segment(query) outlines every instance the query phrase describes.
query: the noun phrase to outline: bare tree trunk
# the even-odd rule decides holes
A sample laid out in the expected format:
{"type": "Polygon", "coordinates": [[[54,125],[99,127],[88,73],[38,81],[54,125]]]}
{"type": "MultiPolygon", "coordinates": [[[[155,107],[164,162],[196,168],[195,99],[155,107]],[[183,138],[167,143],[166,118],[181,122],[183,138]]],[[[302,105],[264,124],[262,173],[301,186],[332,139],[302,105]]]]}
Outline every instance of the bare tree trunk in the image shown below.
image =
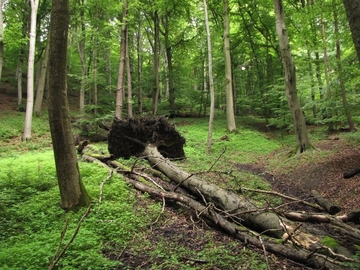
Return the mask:
{"type": "Polygon", "coordinates": [[[67,98],[67,43],[69,19],[69,0],[52,0],[52,8],[50,30],[49,74],[51,79],[49,83],[49,121],[52,139],[57,175],[61,198],[61,208],[68,210],[72,209],[76,210],[78,207],[90,205],[90,198],[81,179],[77,159],[71,125],[69,108],[67,98]]]}
{"type": "Polygon", "coordinates": [[[211,152],[212,142],[213,123],[214,119],[215,99],[214,86],[212,68],[212,53],[211,36],[209,24],[208,13],[207,4],[206,0],[202,1],[204,2],[205,21],[207,37],[208,59],[208,74],[209,78],[210,98],[210,107],[209,126],[208,131],[207,146],[207,150],[206,150],[208,154],[211,152]]]}
{"type": "MultiPolygon", "coordinates": [[[[331,93],[330,80],[329,76],[330,68],[329,60],[327,50],[327,44],[326,39],[325,24],[323,20],[323,18],[321,18],[321,32],[323,49],[324,57],[324,71],[326,86],[326,98],[330,103],[331,101],[331,93]]],[[[326,114],[322,116],[325,118],[331,118],[333,114],[333,112],[331,106],[327,106],[324,110],[326,114]]],[[[328,130],[330,131],[334,130],[334,126],[332,121],[329,121],[328,130]]]]}
{"type": "Polygon", "coordinates": [[[165,41],[165,46],[167,65],[168,69],[167,86],[168,91],[169,95],[168,95],[170,107],[170,113],[175,113],[176,111],[175,98],[175,92],[173,74],[173,68],[172,51],[172,47],[169,40],[169,17],[168,12],[165,16],[164,23],[163,22],[164,27],[164,31],[163,33],[165,41]]]}
{"type": "Polygon", "coordinates": [[[137,69],[137,73],[138,93],[138,98],[137,96],[138,108],[139,114],[141,115],[143,110],[142,99],[142,56],[141,58],[142,51],[142,47],[141,43],[142,39],[141,32],[141,20],[139,15],[138,25],[137,38],[137,60],[138,64],[137,69]]]}
{"type": "Polygon", "coordinates": [[[333,1],[334,22],[336,41],[336,48],[337,68],[338,78],[340,86],[341,92],[342,101],[345,113],[349,127],[350,131],[353,132],[355,131],[355,127],[351,114],[347,100],[346,94],[345,83],[342,74],[342,67],[341,58],[340,41],[340,37],[338,21],[338,17],[336,8],[336,2],[333,0],[333,1]]]}
{"type": "Polygon", "coordinates": [[[97,73],[97,69],[98,59],[97,52],[98,48],[97,41],[97,37],[95,36],[93,36],[94,43],[93,50],[93,77],[94,82],[93,95],[93,100],[94,110],[93,112],[95,117],[97,116],[98,112],[97,106],[98,104],[98,90],[97,73]]]}
{"type": "Polygon", "coordinates": [[[17,83],[17,88],[18,98],[17,103],[18,107],[21,106],[22,102],[22,73],[23,63],[22,54],[21,54],[17,67],[16,73],[17,83]]]}
{"type": "Polygon", "coordinates": [[[346,12],[352,36],[353,41],[358,58],[358,59],[360,63],[360,0],[343,0],[343,2],[346,12]]]}
{"type": "Polygon", "coordinates": [[[27,99],[26,108],[25,123],[23,139],[27,141],[31,139],[32,116],[33,114],[34,92],[34,68],[35,54],[36,32],[36,21],[37,13],[39,2],[39,0],[30,0],[31,10],[29,40],[29,48],[28,65],[27,88],[27,99]]]}
{"type": "Polygon", "coordinates": [[[86,79],[87,75],[86,62],[86,51],[85,47],[86,43],[86,32],[84,7],[85,3],[85,0],[80,0],[80,21],[81,31],[78,38],[77,46],[81,64],[81,83],[80,88],[79,107],[79,111],[80,113],[84,113],[85,103],[85,97],[86,79]]]}
{"type": "Polygon", "coordinates": [[[159,75],[160,53],[160,39],[159,22],[159,18],[158,11],[156,11],[155,10],[153,19],[154,21],[154,44],[153,51],[154,49],[153,56],[153,66],[154,78],[155,82],[152,95],[153,115],[154,116],[157,114],[159,97],[160,93],[160,79],[159,75]]]}
{"type": "Polygon", "coordinates": [[[34,111],[37,116],[40,116],[41,114],[42,105],[44,93],[45,84],[46,80],[47,68],[48,64],[49,52],[49,41],[47,41],[45,52],[43,58],[41,62],[41,66],[39,74],[39,78],[37,86],[35,102],[34,107],[34,111]]]}
{"type": "Polygon", "coordinates": [[[126,62],[127,80],[127,87],[128,87],[127,91],[128,95],[127,99],[128,117],[128,118],[132,118],[133,116],[133,108],[132,103],[133,105],[132,88],[131,67],[130,55],[129,50],[129,39],[128,30],[127,28],[126,35],[126,62]]]}
{"type": "Polygon", "coordinates": [[[294,128],[297,141],[298,151],[296,152],[301,153],[312,147],[311,146],[310,141],[308,137],[307,129],[305,120],[300,104],[297,94],[296,83],[296,71],[293,59],[291,54],[288,35],[287,34],[284,17],[284,8],[281,0],[274,0],[275,13],[276,19],[276,28],[279,39],[279,46],[280,44],[282,62],[284,67],[286,87],[286,94],[288,101],[293,120],[294,128]]]}
{"type": "Polygon", "coordinates": [[[126,27],[127,5],[127,1],[124,1],[122,9],[122,17],[121,38],[121,44],[120,59],[118,75],[117,89],[116,102],[116,107],[115,114],[116,118],[121,119],[122,119],[123,100],[124,94],[124,80],[125,68],[126,46],[126,31],[127,25],[126,27]]]}
{"type": "Polygon", "coordinates": [[[4,0],[0,0],[0,81],[2,77],[2,72],[4,64],[4,34],[3,9],[3,4],[4,0]]]}
{"type": "Polygon", "coordinates": [[[229,7],[229,0],[223,0],[224,18],[224,49],[225,71],[225,75],[226,97],[226,106],[227,124],[227,128],[229,132],[235,132],[236,128],[234,109],[234,102],[232,76],[231,58],[230,47],[230,30],[229,7]]]}

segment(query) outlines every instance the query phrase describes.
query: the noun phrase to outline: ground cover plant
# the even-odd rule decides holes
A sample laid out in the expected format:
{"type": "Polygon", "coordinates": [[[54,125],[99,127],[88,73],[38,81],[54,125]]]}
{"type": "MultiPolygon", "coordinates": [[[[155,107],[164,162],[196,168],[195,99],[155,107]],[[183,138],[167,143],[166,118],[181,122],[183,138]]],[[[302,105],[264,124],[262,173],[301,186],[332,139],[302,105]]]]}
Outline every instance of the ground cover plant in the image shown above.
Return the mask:
{"type": "MultiPolygon", "coordinates": [[[[302,269],[288,261],[271,255],[264,256],[263,251],[249,248],[245,244],[231,238],[224,234],[193,218],[188,211],[168,202],[163,210],[162,200],[135,191],[119,176],[109,176],[109,171],[98,165],[85,162],[79,155],[79,164],[82,177],[87,188],[93,199],[91,208],[81,225],[78,233],[56,265],[56,269],[232,269],[258,269],[277,268],[285,264],[291,269],[302,269]],[[104,183],[100,202],[100,184],[106,179],[104,183]]],[[[82,209],[77,213],[65,213],[59,206],[59,193],[55,174],[54,163],[46,121],[46,115],[42,115],[42,125],[35,125],[34,134],[42,134],[30,142],[24,144],[14,131],[0,141],[0,200],[1,242],[0,255],[1,269],[43,269],[48,267],[58,247],[66,223],[67,228],[63,238],[60,250],[72,237],[86,209],[82,209]]],[[[281,191],[290,185],[270,173],[287,174],[291,171],[301,170],[300,166],[307,163],[326,162],[327,158],[337,152],[333,148],[323,149],[317,145],[327,137],[325,129],[319,128],[311,135],[315,148],[297,159],[287,157],[293,146],[291,140],[292,134],[285,135],[266,126],[263,120],[257,118],[237,117],[238,133],[227,134],[223,118],[219,117],[215,120],[214,144],[211,155],[205,155],[207,128],[207,118],[181,118],[173,120],[176,127],[187,140],[185,148],[186,159],[175,161],[178,166],[197,174],[227,189],[238,192],[243,188],[270,190],[276,188],[281,191]],[[231,181],[225,181],[219,176],[223,173],[232,173],[231,181]],[[266,170],[255,171],[265,164],[264,160],[268,161],[266,170]],[[266,179],[265,175],[272,175],[272,180],[266,179]]],[[[16,128],[17,124],[22,122],[23,114],[14,113],[11,118],[6,114],[0,117],[4,126],[16,128]]],[[[118,159],[121,163],[130,168],[136,162],[137,166],[145,166],[146,161],[131,158],[127,160],[118,159]]],[[[355,133],[338,135],[351,146],[360,138],[355,133]]],[[[103,154],[107,153],[107,143],[97,143],[90,146],[96,151],[103,154]]],[[[246,196],[260,202],[264,202],[264,196],[249,191],[246,196]]],[[[282,200],[274,199],[271,204],[279,204],[282,200]]]]}
{"type": "MultiPolygon", "coordinates": [[[[126,246],[135,254],[146,254],[147,268],[150,264],[153,269],[162,269],[166,266],[172,265],[178,269],[200,269],[193,260],[184,265],[184,258],[195,258],[199,261],[206,261],[206,265],[216,265],[220,266],[244,264],[244,258],[230,255],[238,248],[239,242],[232,240],[225,246],[213,239],[213,233],[208,230],[194,238],[194,243],[197,243],[198,249],[183,245],[182,234],[174,235],[171,244],[164,238],[146,240],[151,230],[157,230],[171,221],[176,228],[176,221],[169,212],[165,212],[149,231],[149,226],[160,213],[161,205],[129,188],[121,177],[113,176],[107,181],[102,190],[102,203],[98,202],[100,183],[108,177],[109,172],[101,167],[80,160],[79,164],[82,177],[93,199],[93,203],[89,215],[85,218],[75,239],[57,265],[58,269],[88,269],[115,268],[122,264],[121,259],[113,260],[126,246]]],[[[46,115],[35,119],[34,134],[40,134],[30,143],[22,142],[18,132],[21,128],[23,113],[6,113],[1,115],[2,124],[8,131],[2,133],[0,160],[1,234],[0,262],[3,269],[43,269],[47,267],[58,246],[65,222],[69,222],[61,247],[70,239],[85,209],[76,213],[65,213],[59,206],[59,194],[55,172],[53,155],[51,148],[46,115]],[[37,120],[43,124],[36,124],[37,120]]],[[[279,148],[280,144],[253,130],[243,130],[236,134],[228,134],[228,140],[215,141],[213,155],[205,155],[206,119],[179,119],[175,123],[187,140],[186,151],[187,159],[178,163],[196,172],[208,170],[216,162],[215,170],[226,170],[226,160],[237,162],[253,161],[263,151],[269,152],[279,148]],[[222,160],[221,155],[227,158],[222,160]]],[[[265,266],[258,254],[247,250],[243,255],[247,258],[253,258],[252,264],[257,265],[261,268],[265,266]]],[[[214,138],[220,137],[227,133],[225,128],[221,128],[223,119],[218,119],[215,124],[219,127],[219,132],[214,132],[214,138]]],[[[106,144],[100,143],[93,146],[99,151],[106,152],[106,144]]],[[[134,160],[122,161],[130,166],[134,160]]],[[[183,212],[179,209],[174,211],[183,212]]]]}

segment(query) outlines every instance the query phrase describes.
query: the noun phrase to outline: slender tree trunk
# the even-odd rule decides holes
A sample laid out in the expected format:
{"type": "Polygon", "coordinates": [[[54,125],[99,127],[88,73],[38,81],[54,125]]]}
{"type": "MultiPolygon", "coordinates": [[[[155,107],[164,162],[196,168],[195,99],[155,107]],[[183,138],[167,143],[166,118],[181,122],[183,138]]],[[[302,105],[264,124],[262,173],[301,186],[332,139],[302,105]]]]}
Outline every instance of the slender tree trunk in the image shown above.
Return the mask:
{"type": "Polygon", "coordinates": [[[236,128],[234,109],[234,101],[233,92],[231,60],[230,47],[230,30],[229,7],[229,0],[223,0],[224,24],[224,38],[223,36],[224,44],[224,54],[225,66],[225,70],[226,102],[226,106],[227,124],[227,128],[229,132],[235,132],[236,128]]]}
{"type": "Polygon", "coordinates": [[[341,92],[342,101],[345,113],[349,127],[350,131],[354,132],[355,131],[355,127],[351,114],[347,100],[346,94],[345,83],[342,74],[342,69],[343,71],[341,60],[340,39],[339,26],[337,9],[336,2],[333,0],[333,6],[334,24],[336,40],[336,48],[337,68],[338,78],[340,86],[341,92]]]}
{"type": "Polygon", "coordinates": [[[319,54],[319,52],[315,52],[315,58],[316,74],[316,78],[318,83],[320,99],[321,101],[324,97],[324,86],[323,81],[321,75],[321,62],[319,54]]]}
{"type": "Polygon", "coordinates": [[[87,75],[86,60],[86,51],[85,47],[86,43],[86,36],[85,15],[84,7],[85,3],[85,0],[81,0],[79,1],[80,9],[80,27],[81,29],[79,34],[78,35],[78,39],[77,46],[80,60],[81,64],[81,82],[80,86],[79,107],[79,111],[80,113],[84,113],[85,103],[85,97],[86,79],[87,75]]]}
{"type": "Polygon", "coordinates": [[[94,117],[96,117],[98,113],[97,109],[98,103],[98,91],[97,72],[97,68],[98,60],[97,51],[98,47],[97,42],[98,44],[97,37],[95,36],[93,36],[94,45],[93,48],[93,78],[94,82],[93,97],[94,112],[94,117]]]}
{"type": "Polygon", "coordinates": [[[346,12],[352,36],[353,41],[358,58],[358,59],[360,63],[360,0],[343,0],[343,2],[346,12]]]}
{"type": "Polygon", "coordinates": [[[128,30],[127,28],[126,35],[126,62],[127,80],[127,91],[128,95],[127,99],[128,117],[128,118],[132,118],[133,116],[133,108],[132,103],[133,105],[132,88],[131,67],[130,57],[129,48],[129,41],[128,30]]]}
{"type": "Polygon", "coordinates": [[[3,4],[4,0],[0,0],[0,81],[2,77],[2,72],[4,64],[4,37],[3,12],[3,4]]]}
{"type": "Polygon", "coordinates": [[[41,115],[42,104],[43,100],[46,77],[48,64],[49,52],[49,40],[46,45],[45,52],[43,58],[41,62],[41,66],[39,74],[39,77],[37,85],[36,95],[34,107],[34,111],[37,116],[41,115]]]}
{"type": "Polygon", "coordinates": [[[20,107],[22,103],[22,76],[23,60],[22,58],[23,54],[21,54],[19,58],[19,59],[16,72],[17,84],[18,99],[17,102],[18,107],[20,107]]]}
{"type": "MultiPolygon", "coordinates": [[[[323,22],[323,18],[321,18],[321,32],[323,49],[324,59],[324,71],[326,86],[326,98],[329,102],[330,106],[331,99],[332,93],[331,95],[330,79],[329,77],[330,67],[327,49],[326,35],[325,28],[325,23],[323,22]]],[[[333,107],[329,106],[327,106],[325,110],[326,114],[325,112],[324,118],[331,118],[333,113],[332,108],[333,107]]],[[[330,131],[334,130],[334,126],[331,120],[328,127],[329,131],[330,131]]]]}
{"type": "Polygon", "coordinates": [[[90,198],[81,179],[79,170],[77,160],[71,125],[69,108],[67,98],[67,42],[69,19],[69,0],[52,0],[52,8],[50,30],[49,74],[51,79],[49,83],[49,120],[53,146],[57,175],[61,198],[61,208],[68,210],[77,208],[83,206],[88,206],[90,203],[90,198]]]}
{"type": "Polygon", "coordinates": [[[138,98],[137,96],[138,108],[139,114],[141,115],[143,110],[142,99],[142,56],[141,58],[142,52],[142,48],[141,41],[142,43],[141,26],[141,20],[139,15],[138,25],[137,38],[137,60],[138,64],[137,69],[137,73],[138,93],[138,98]]]}
{"type": "Polygon", "coordinates": [[[121,119],[122,119],[123,100],[124,94],[124,80],[125,68],[126,46],[126,27],[127,5],[127,1],[124,1],[122,9],[122,17],[121,38],[121,44],[120,59],[118,77],[117,89],[116,104],[116,109],[115,114],[116,118],[121,119]]]}
{"type": "Polygon", "coordinates": [[[285,74],[286,90],[286,94],[293,119],[294,128],[297,141],[298,153],[301,153],[312,147],[311,146],[310,141],[308,137],[307,129],[304,117],[297,94],[296,83],[296,71],[294,62],[291,54],[288,35],[287,34],[284,17],[284,8],[281,0],[274,0],[275,13],[276,21],[276,28],[279,39],[279,43],[281,51],[281,56],[285,74]]]}
{"type": "Polygon", "coordinates": [[[311,53],[308,49],[307,51],[308,65],[308,71],[310,79],[311,93],[311,99],[313,103],[312,109],[313,117],[316,118],[316,113],[315,96],[315,84],[313,70],[312,62],[311,53]]]}
{"type": "Polygon", "coordinates": [[[168,95],[170,107],[170,113],[175,113],[176,111],[175,98],[175,91],[173,77],[173,69],[172,52],[172,48],[169,39],[169,15],[167,14],[165,15],[164,30],[165,45],[166,51],[166,55],[168,71],[168,76],[167,80],[169,92],[169,97],[168,95]]]}
{"type": "Polygon", "coordinates": [[[153,68],[154,78],[155,82],[152,95],[153,102],[153,116],[157,115],[159,97],[160,93],[160,81],[159,72],[160,52],[159,54],[160,48],[159,50],[160,45],[160,41],[159,20],[158,11],[155,11],[153,21],[154,19],[154,41],[153,68]]]}
{"type": "Polygon", "coordinates": [[[214,84],[213,80],[212,65],[212,53],[211,36],[209,24],[208,13],[207,3],[206,0],[203,1],[204,5],[205,21],[207,37],[208,59],[208,74],[209,78],[210,100],[210,108],[209,125],[208,129],[207,148],[207,153],[210,154],[212,145],[212,141],[213,123],[214,119],[215,101],[214,84]]]}
{"type": "Polygon", "coordinates": [[[36,21],[37,13],[39,2],[39,0],[30,0],[31,10],[31,15],[30,19],[31,21],[30,25],[29,40],[29,48],[28,65],[27,88],[27,101],[26,106],[25,123],[23,139],[27,141],[31,139],[32,116],[33,114],[34,92],[34,68],[35,54],[36,32],[36,21]]]}

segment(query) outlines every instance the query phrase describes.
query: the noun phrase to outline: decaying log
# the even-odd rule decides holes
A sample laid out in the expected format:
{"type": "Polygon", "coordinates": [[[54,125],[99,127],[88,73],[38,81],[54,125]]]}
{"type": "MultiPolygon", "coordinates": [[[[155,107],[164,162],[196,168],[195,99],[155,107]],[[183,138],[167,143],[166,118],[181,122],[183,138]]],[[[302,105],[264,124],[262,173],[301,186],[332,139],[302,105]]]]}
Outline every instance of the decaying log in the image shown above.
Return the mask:
{"type": "Polygon", "coordinates": [[[324,208],[329,214],[333,215],[338,213],[342,210],[341,209],[339,206],[323,197],[319,192],[315,190],[311,190],[311,194],[312,196],[318,204],[324,208]]]}
{"type": "Polygon", "coordinates": [[[348,171],[343,174],[343,177],[346,179],[353,177],[358,174],[360,173],[360,167],[356,168],[355,168],[348,171]]]}
{"type": "MultiPolygon", "coordinates": [[[[255,203],[245,197],[220,188],[216,185],[208,182],[180,169],[168,159],[162,156],[155,145],[146,145],[143,154],[151,164],[179,186],[184,187],[185,191],[181,194],[177,193],[178,188],[167,188],[173,191],[166,191],[157,184],[150,186],[138,181],[140,175],[144,179],[148,179],[143,171],[139,172],[123,169],[115,171],[123,174],[126,181],[139,190],[147,192],[152,196],[177,202],[194,211],[198,217],[215,224],[234,237],[275,254],[280,255],[309,266],[324,269],[342,269],[340,261],[346,261],[356,263],[360,262],[350,258],[350,251],[340,244],[336,251],[342,255],[338,254],[322,245],[321,241],[324,235],[315,235],[308,232],[305,227],[290,220],[291,215],[300,221],[299,217],[305,221],[328,222],[336,230],[355,242],[360,241],[360,231],[347,225],[339,219],[328,215],[320,215],[284,214],[271,208],[258,208],[255,203]],[[279,244],[278,240],[273,240],[267,236],[283,239],[283,243],[279,244]],[[185,192],[190,192],[191,196],[185,192]]],[[[101,160],[114,168],[119,166],[115,161],[105,158],[101,160]]],[[[94,160],[89,157],[89,161],[94,160]]]]}
{"type": "Polygon", "coordinates": [[[352,222],[356,224],[360,224],[360,209],[356,210],[355,210],[348,213],[337,218],[345,222],[352,222]]]}
{"type": "MultiPolygon", "coordinates": [[[[164,198],[168,200],[177,202],[192,210],[197,216],[214,225],[214,224],[232,236],[244,242],[259,248],[265,248],[267,252],[282,256],[311,267],[319,269],[343,269],[339,261],[337,261],[321,254],[300,248],[294,248],[290,242],[281,244],[278,243],[274,240],[268,239],[267,237],[249,230],[244,227],[234,225],[234,224],[222,216],[222,214],[217,212],[214,206],[210,203],[205,205],[184,194],[179,194],[175,192],[169,192],[147,185],[132,178],[133,173],[129,170],[124,177],[125,181],[141,191],[149,194],[154,197],[160,198],[164,198]]],[[[108,164],[115,168],[121,165],[114,161],[109,161],[108,164]]],[[[91,162],[96,161],[90,156],[84,156],[85,159],[91,162]]]]}
{"type": "Polygon", "coordinates": [[[237,221],[242,225],[253,229],[263,234],[278,238],[283,238],[285,234],[290,235],[290,238],[293,243],[309,250],[315,250],[323,248],[320,243],[323,236],[316,236],[307,232],[305,228],[296,229],[297,224],[281,216],[270,209],[261,209],[257,208],[255,203],[246,198],[220,188],[216,185],[208,182],[180,169],[167,159],[161,156],[155,146],[149,145],[145,149],[144,154],[147,158],[155,167],[170,178],[173,181],[189,190],[192,194],[197,194],[204,198],[208,203],[212,203],[226,213],[227,217],[237,221]]]}

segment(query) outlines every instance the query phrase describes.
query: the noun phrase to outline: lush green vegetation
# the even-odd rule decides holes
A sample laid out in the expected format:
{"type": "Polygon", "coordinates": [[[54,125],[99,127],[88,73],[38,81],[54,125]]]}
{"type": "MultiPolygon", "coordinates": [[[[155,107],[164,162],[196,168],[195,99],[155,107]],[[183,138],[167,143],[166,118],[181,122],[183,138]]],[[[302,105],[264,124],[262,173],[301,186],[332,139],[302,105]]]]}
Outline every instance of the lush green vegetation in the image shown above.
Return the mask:
{"type": "MultiPolygon", "coordinates": [[[[59,206],[59,197],[53,155],[51,149],[46,114],[41,118],[35,118],[34,134],[39,134],[33,141],[25,143],[18,138],[24,114],[7,112],[0,116],[4,130],[10,131],[2,133],[1,148],[0,171],[0,220],[1,228],[0,237],[2,244],[0,251],[0,258],[2,269],[45,269],[59,245],[60,235],[67,219],[68,225],[62,246],[70,239],[86,208],[76,213],[65,213],[59,206]]],[[[188,257],[208,261],[207,265],[214,265],[227,268],[249,262],[258,269],[266,269],[265,265],[257,255],[243,250],[243,256],[231,256],[236,249],[237,241],[230,241],[227,247],[219,246],[213,241],[210,231],[206,239],[206,248],[200,251],[193,250],[185,247],[183,241],[174,241],[170,243],[165,239],[159,239],[156,245],[145,238],[149,231],[149,226],[157,217],[162,209],[160,204],[148,199],[146,195],[140,196],[118,176],[112,176],[103,187],[102,203],[98,203],[100,183],[110,174],[103,167],[81,161],[79,164],[82,177],[93,200],[91,211],[82,224],[79,233],[58,264],[59,269],[112,269],[121,262],[107,259],[102,253],[110,254],[128,247],[134,254],[146,252],[153,264],[153,269],[163,269],[167,264],[182,269],[201,269],[190,265],[183,265],[183,259],[188,257]]],[[[194,172],[206,171],[216,162],[213,170],[225,171],[229,169],[229,162],[251,162],[265,153],[279,149],[281,142],[267,137],[255,130],[242,129],[236,134],[229,134],[229,141],[215,141],[213,155],[205,155],[206,119],[177,119],[175,124],[187,140],[185,151],[188,158],[178,163],[194,172]]],[[[256,187],[269,188],[269,185],[258,177],[237,173],[236,181],[228,185],[234,187],[244,185],[256,187]]],[[[226,131],[223,119],[217,118],[215,138],[221,137],[226,131]]],[[[168,222],[168,216],[163,214],[155,227],[168,222]]],[[[106,152],[106,144],[97,144],[95,148],[106,152]]],[[[250,124],[249,119],[238,119],[240,125],[250,124]]],[[[130,159],[122,163],[131,165],[134,160],[130,159]]],[[[201,241],[195,237],[194,241],[201,241]]]]}

